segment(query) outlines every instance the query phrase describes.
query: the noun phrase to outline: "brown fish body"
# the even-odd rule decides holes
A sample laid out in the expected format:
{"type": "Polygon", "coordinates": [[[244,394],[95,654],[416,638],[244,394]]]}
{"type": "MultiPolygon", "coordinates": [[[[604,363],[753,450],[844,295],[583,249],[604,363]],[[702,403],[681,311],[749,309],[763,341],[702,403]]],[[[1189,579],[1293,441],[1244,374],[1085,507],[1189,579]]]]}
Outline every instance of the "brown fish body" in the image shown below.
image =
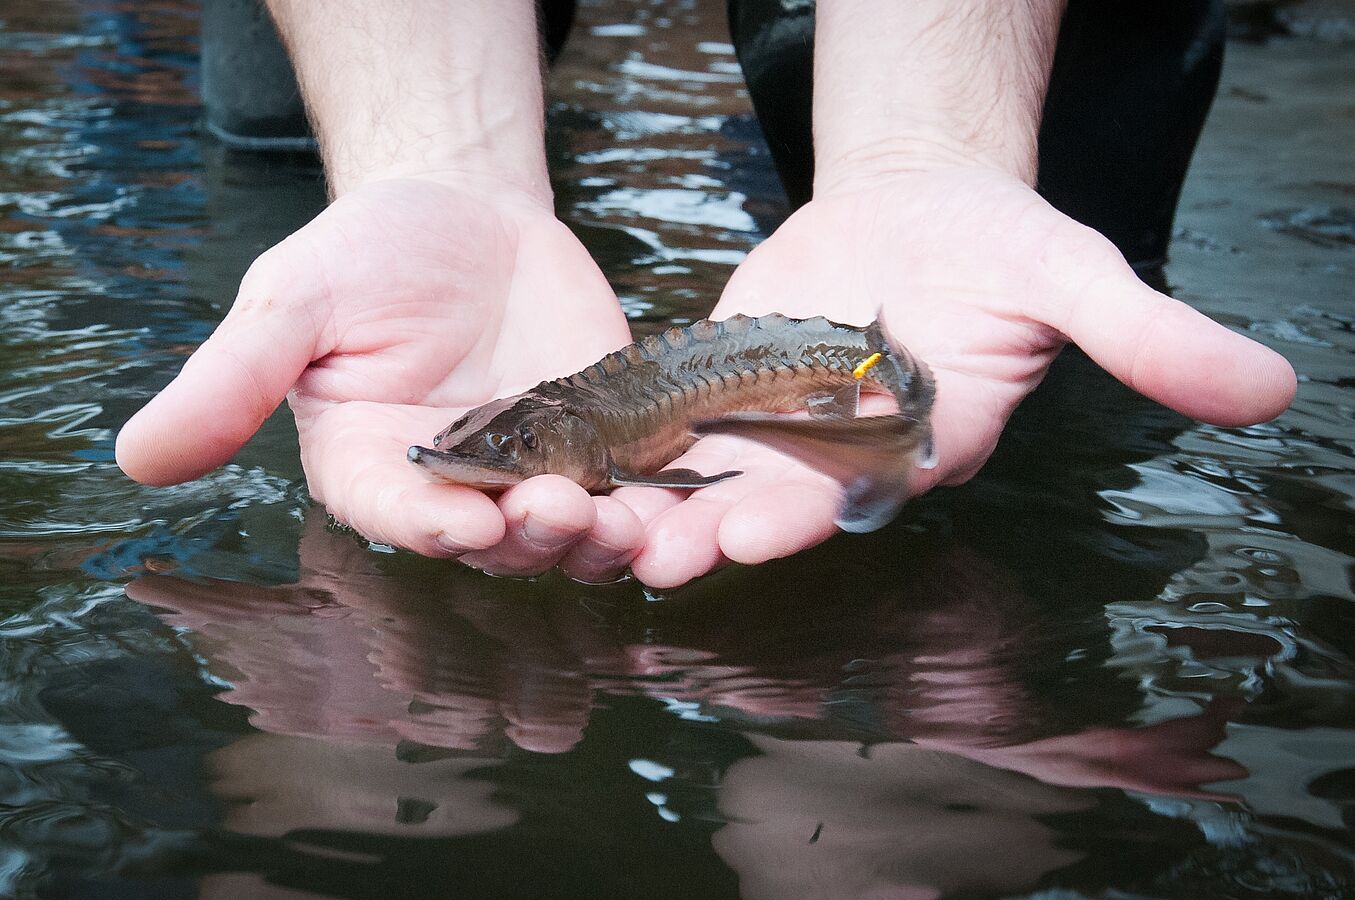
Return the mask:
{"type": "MultiPolygon", "coordinates": [[[[886,506],[889,519],[903,500],[909,463],[930,452],[927,420],[935,388],[927,368],[888,338],[876,322],[863,328],[835,323],[821,317],[799,320],[776,314],[759,317],[736,316],[722,321],[704,320],[645,338],[607,356],[579,372],[473,410],[434,439],[434,449],[411,448],[410,458],[444,479],[486,487],[504,486],[539,473],[562,474],[592,491],[629,483],[698,488],[740,473],[702,476],[688,470],[659,471],[705,433],[725,432],[747,436],[795,454],[844,482],[850,495],[887,493],[872,503],[886,506]],[[860,390],[893,395],[899,411],[891,416],[856,417],[856,400],[860,390]],[[811,419],[773,415],[809,409],[811,419]]],[[[855,531],[879,527],[883,513],[873,509],[867,528],[838,523],[855,531]]]]}

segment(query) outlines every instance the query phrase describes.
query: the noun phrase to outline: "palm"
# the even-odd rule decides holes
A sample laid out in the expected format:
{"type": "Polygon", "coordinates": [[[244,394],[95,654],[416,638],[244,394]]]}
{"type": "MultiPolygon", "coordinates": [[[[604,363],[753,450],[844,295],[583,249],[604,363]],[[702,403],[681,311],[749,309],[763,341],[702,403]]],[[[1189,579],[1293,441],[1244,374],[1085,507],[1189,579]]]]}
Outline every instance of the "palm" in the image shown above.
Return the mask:
{"type": "Polygon", "coordinates": [[[979,178],[951,183],[938,179],[886,192],[873,191],[834,197],[809,204],[754,253],[732,280],[716,312],[723,315],[774,304],[791,315],[821,315],[829,302],[834,314],[858,323],[882,316],[894,336],[932,368],[940,387],[933,418],[940,462],[937,468],[918,473],[919,491],[942,481],[966,479],[987,458],[1010,411],[1037,383],[1064,340],[1059,331],[1035,317],[1057,286],[1031,262],[1040,258],[1041,247],[1066,220],[1019,184],[979,178]]]}
{"type": "Polygon", "coordinates": [[[311,290],[310,306],[329,316],[329,335],[324,356],[313,363],[297,386],[300,392],[331,402],[363,400],[459,407],[472,406],[580,367],[629,339],[629,333],[611,290],[583,247],[546,209],[517,200],[488,200],[454,189],[413,181],[378,183],[345,197],[258,263],[247,282],[246,291],[260,291],[257,281],[296,277],[282,274],[312,264],[325,275],[311,290]]]}
{"type": "Polygon", "coordinates": [[[252,265],[229,316],[173,383],[124,429],[118,450],[121,463],[142,480],[165,483],[193,476],[226,461],[286,393],[297,418],[302,454],[311,492],[337,516],[370,538],[436,555],[502,548],[476,561],[507,572],[548,569],[591,530],[600,529],[608,547],[633,553],[642,534],[630,513],[556,480],[531,486],[499,504],[470,488],[432,483],[404,459],[408,445],[428,440],[467,408],[580,368],[630,340],[627,325],[614,296],[585,250],[545,206],[507,191],[496,194],[413,180],[372,183],[347,195],[252,265]],[[523,543],[522,529],[534,511],[547,538],[523,543]]]}
{"type": "MultiPolygon", "coordinates": [[[[1189,414],[1225,424],[1257,421],[1277,414],[1292,396],[1293,374],[1281,358],[1142,285],[1108,241],[1059,214],[1020,181],[993,172],[958,171],[896,175],[868,190],[813,200],[789,219],[738,268],[716,309],[716,317],[778,311],[794,316],[826,315],[840,321],[866,323],[879,314],[898,340],[932,367],[939,387],[932,417],[939,463],[935,469],[915,473],[914,491],[965,480],[987,459],[1015,405],[1037,384],[1063,342],[1071,337],[1112,373],[1140,391],[1189,414]]],[[[751,563],[786,555],[830,537],[841,490],[826,477],[767,449],[730,437],[712,437],[699,442],[681,463],[705,472],[737,467],[747,474],[700,491],[687,501],[639,489],[618,493],[647,520],[648,544],[634,565],[641,578],[662,584],[678,584],[728,559],[751,563]]]]}
{"type": "MultiPolygon", "coordinates": [[[[425,483],[403,458],[408,445],[425,442],[468,408],[527,388],[544,379],[574,372],[629,340],[629,332],[614,296],[581,244],[551,214],[534,206],[485,202],[455,191],[430,191],[426,185],[391,183],[345,198],[295,238],[298,252],[336,261],[325,279],[323,296],[310,305],[332,311],[334,343],[300,378],[291,397],[312,492],[343,519],[363,521],[351,485],[355,471],[383,491],[422,490],[425,483]]],[[[364,530],[374,537],[386,536],[368,524],[364,530]]]]}

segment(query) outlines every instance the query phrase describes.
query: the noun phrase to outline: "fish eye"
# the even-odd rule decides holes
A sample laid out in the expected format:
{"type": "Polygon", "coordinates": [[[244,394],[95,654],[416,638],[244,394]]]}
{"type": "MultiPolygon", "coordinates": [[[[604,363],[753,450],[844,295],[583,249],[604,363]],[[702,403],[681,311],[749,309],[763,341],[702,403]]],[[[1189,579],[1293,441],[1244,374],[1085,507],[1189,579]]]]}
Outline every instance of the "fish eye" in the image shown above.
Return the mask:
{"type": "Polygon", "coordinates": [[[519,435],[524,445],[529,449],[536,450],[540,442],[535,432],[526,428],[519,430],[519,435]]]}
{"type": "Polygon", "coordinates": [[[491,449],[497,452],[504,452],[510,441],[510,436],[502,433],[488,433],[485,438],[486,442],[491,449]]]}

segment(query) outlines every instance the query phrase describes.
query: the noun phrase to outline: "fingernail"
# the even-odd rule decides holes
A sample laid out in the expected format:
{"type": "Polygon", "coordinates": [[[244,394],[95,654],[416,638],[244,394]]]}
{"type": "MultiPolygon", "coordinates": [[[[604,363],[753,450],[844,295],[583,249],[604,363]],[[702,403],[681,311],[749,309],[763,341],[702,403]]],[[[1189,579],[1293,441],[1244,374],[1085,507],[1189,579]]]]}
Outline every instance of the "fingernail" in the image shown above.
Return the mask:
{"type": "Polygon", "coordinates": [[[617,570],[624,569],[639,551],[639,547],[620,549],[604,544],[599,544],[595,546],[581,547],[579,554],[582,561],[590,567],[600,571],[611,572],[617,570]]]}
{"type": "Polygon", "coordinates": [[[528,514],[523,521],[522,532],[523,538],[536,548],[545,551],[554,551],[566,546],[579,536],[579,530],[558,525],[528,514]]]}
{"type": "Polygon", "coordinates": [[[457,555],[463,554],[469,552],[472,548],[456,540],[444,532],[440,532],[435,537],[435,543],[442,550],[450,554],[457,555]]]}

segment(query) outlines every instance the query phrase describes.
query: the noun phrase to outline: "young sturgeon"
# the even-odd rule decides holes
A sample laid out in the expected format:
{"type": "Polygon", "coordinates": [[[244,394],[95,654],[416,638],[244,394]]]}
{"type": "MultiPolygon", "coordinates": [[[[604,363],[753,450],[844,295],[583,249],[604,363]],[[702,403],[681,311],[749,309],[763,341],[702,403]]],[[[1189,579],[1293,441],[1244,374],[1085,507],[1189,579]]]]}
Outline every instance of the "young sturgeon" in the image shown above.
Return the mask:
{"type": "Polygon", "coordinates": [[[935,388],[928,367],[889,339],[877,322],[863,328],[835,323],[822,317],[800,320],[774,314],[754,318],[740,315],[721,321],[704,320],[635,342],[577,373],[473,409],[435,437],[430,448],[411,446],[408,458],[442,480],[494,491],[548,472],[568,477],[590,491],[626,485],[697,489],[743,474],[733,470],[706,477],[690,469],[659,469],[682,454],[701,435],[721,433],[749,438],[787,452],[842,482],[847,496],[836,523],[846,531],[872,531],[889,522],[906,499],[909,468],[934,466],[928,419],[935,388]],[[898,408],[895,414],[857,417],[861,389],[892,395],[898,408]],[[778,414],[808,410],[809,419],[778,414]]]}

